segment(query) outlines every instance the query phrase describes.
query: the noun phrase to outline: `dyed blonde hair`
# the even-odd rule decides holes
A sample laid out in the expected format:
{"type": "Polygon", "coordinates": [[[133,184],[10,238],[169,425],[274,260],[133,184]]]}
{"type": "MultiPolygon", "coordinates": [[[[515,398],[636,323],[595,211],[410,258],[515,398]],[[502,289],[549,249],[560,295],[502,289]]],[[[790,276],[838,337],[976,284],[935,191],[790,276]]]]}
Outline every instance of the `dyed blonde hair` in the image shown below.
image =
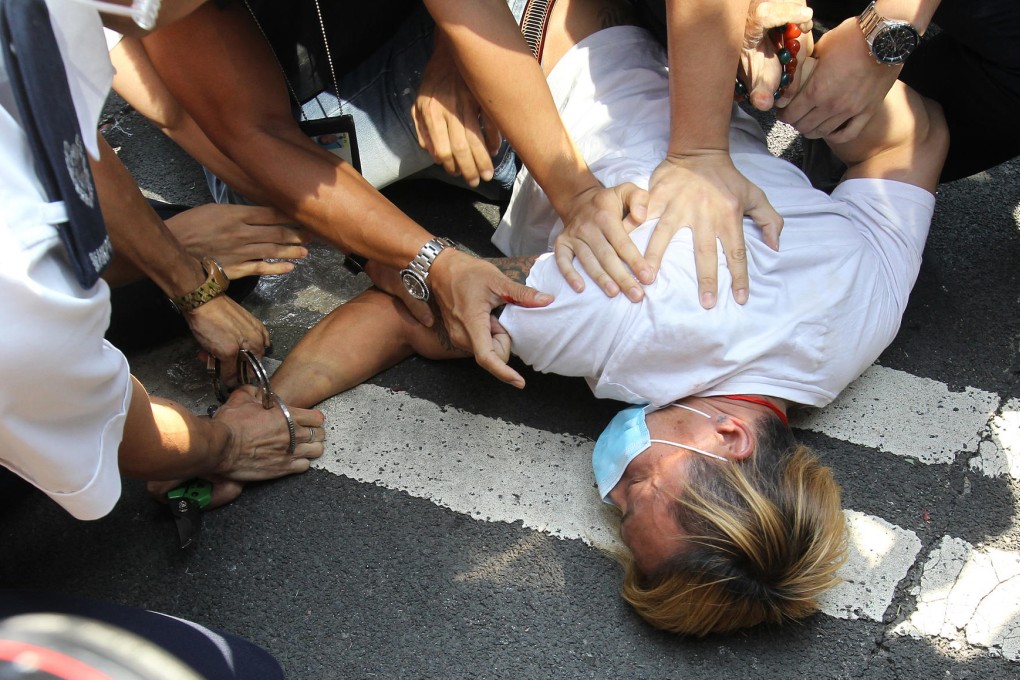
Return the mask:
{"type": "Polygon", "coordinates": [[[674,514],[682,530],[673,557],[653,574],[640,574],[633,559],[628,559],[622,595],[644,619],[658,628],[699,636],[767,623],[778,624],[803,618],[816,611],[818,595],[840,582],[836,572],[846,559],[846,531],[839,490],[830,469],[822,465],[812,451],[794,440],[791,431],[771,415],[759,426],[755,451],[746,461],[724,463],[701,457],[690,459],[689,479],[681,498],[676,499],[674,514]]]}

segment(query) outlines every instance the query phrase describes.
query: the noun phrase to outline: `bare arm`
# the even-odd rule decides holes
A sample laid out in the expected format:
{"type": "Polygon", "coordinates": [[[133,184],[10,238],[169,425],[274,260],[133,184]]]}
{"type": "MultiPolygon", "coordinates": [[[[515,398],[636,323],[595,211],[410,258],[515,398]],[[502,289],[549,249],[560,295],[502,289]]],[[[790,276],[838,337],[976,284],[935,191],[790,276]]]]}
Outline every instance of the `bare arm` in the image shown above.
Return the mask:
{"type": "MultiPolygon", "coordinates": [[[[903,67],[878,64],[869,51],[856,17],[851,17],[823,35],[816,45],[815,54],[819,60],[816,75],[800,90],[788,91],[781,104],[785,107],[779,115],[780,120],[793,126],[808,138],[824,137],[836,143],[848,142],[861,133],[872,116],[881,108],[884,97],[898,77],[903,67]]],[[[920,33],[924,34],[941,0],[878,0],[875,5],[878,13],[890,19],[911,23],[920,33]]]]}
{"type": "MultiPolygon", "coordinates": [[[[274,389],[288,403],[308,407],[355,386],[404,359],[413,353],[433,359],[463,358],[466,354],[452,345],[440,315],[430,329],[414,319],[398,298],[402,293],[395,270],[370,262],[367,269],[378,288],[372,288],[337,308],[302,337],[273,376],[274,389]]],[[[538,255],[525,257],[495,258],[488,260],[513,281],[523,285],[538,255]]],[[[509,336],[497,332],[499,342],[496,351],[509,353],[509,336]]]]}
{"type": "Polygon", "coordinates": [[[732,103],[733,77],[737,69],[749,4],[748,0],[667,0],[667,21],[670,75],[670,137],[667,155],[651,177],[647,218],[661,218],[645,255],[657,266],[673,234],[681,228],[690,228],[694,234],[696,268],[702,307],[713,308],[717,298],[717,241],[721,243],[732,278],[732,296],[742,304],[748,299],[750,290],[741,218],[748,214],[763,230],[766,242],[776,248],[783,221],[761,191],[736,170],[728,153],[728,125],[732,103]]]}
{"type": "Polygon", "coordinates": [[[110,58],[116,70],[112,88],[129,104],[183,148],[186,152],[248,199],[256,203],[266,204],[266,198],[258,187],[244,171],[228,158],[212,143],[190,115],[169,91],[152,64],[141,40],[126,35],[110,52],[110,58]]]}
{"type": "Polygon", "coordinates": [[[891,179],[916,185],[934,194],[948,149],[949,137],[941,107],[934,102],[923,98],[898,80],[886,95],[882,105],[871,118],[868,124],[856,138],[848,142],[830,144],[835,153],[848,165],[847,178],[870,178],[891,179]]]}
{"type": "MultiPolygon", "coordinates": [[[[187,18],[145,39],[145,47],[162,79],[211,140],[262,189],[274,205],[345,252],[355,252],[394,268],[403,268],[433,236],[399,210],[361,177],[354,168],[306,138],[290,115],[287,90],[276,59],[243,8],[236,3],[222,10],[208,4],[187,18]]],[[[506,295],[525,305],[546,305],[551,298],[513,284],[488,263],[449,248],[437,257],[430,271],[430,283],[457,346],[472,349],[479,364],[504,381],[523,385],[523,380],[491,351],[489,313],[506,295]]]]}
{"type": "MultiPolygon", "coordinates": [[[[106,141],[99,137],[101,159],[92,166],[103,215],[118,259],[123,258],[155,282],[168,297],[176,297],[192,292],[205,281],[206,275],[200,262],[177,241],[145,200],[133,179],[106,141]]],[[[206,351],[230,365],[242,346],[261,356],[269,342],[269,335],[262,323],[228,297],[222,295],[185,314],[185,318],[198,342],[206,351]]],[[[112,267],[108,278],[117,277],[117,267],[112,267]]]]}
{"type": "Polygon", "coordinates": [[[253,388],[247,387],[236,390],[212,418],[197,416],[175,402],[148,395],[140,382],[133,378],[133,389],[118,455],[119,470],[127,476],[150,481],[182,480],[200,476],[215,483],[213,502],[215,506],[230,501],[239,494],[244,482],[271,479],[308,470],[311,460],[322,455],[324,448],[324,418],[322,412],[290,407],[296,430],[296,445],[293,452],[289,452],[290,436],[286,420],[279,408],[264,409],[253,388]]]}
{"type": "Polygon", "coordinates": [[[564,221],[568,242],[557,242],[557,264],[574,290],[583,290],[583,280],[571,264],[575,256],[607,295],[615,295],[622,291],[635,302],[644,296],[634,275],[644,284],[653,280],[651,269],[626,234],[622,219],[629,210],[636,209],[644,193],[603,188],[591,172],[561,121],[542,71],[532,55],[504,0],[479,0],[468,3],[451,0],[425,0],[439,30],[449,39],[458,67],[479,103],[512,145],[564,221]]]}
{"type": "Polygon", "coordinates": [[[526,256],[499,258],[490,258],[490,261],[505,275],[515,281],[525,286],[527,277],[539,256],[537,255],[526,256]]]}
{"type": "Polygon", "coordinates": [[[153,64],[167,88],[229,160],[241,167],[273,204],[345,252],[355,252],[395,267],[405,267],[431,235],[378,193],[355,169],[305,137],[291,116],[287,88],[273,53],[239,2],[222,9],[208,3],[188,17],[143,39],[153,64]]]}

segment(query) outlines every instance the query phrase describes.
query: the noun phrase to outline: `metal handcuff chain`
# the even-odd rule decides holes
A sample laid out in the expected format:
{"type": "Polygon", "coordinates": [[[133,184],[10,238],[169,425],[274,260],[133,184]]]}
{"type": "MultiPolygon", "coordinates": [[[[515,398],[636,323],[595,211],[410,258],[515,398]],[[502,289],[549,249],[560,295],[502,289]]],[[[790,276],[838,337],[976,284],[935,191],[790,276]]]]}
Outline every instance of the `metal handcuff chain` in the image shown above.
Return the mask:
{"type": "MultiPolygon", "coordinates": [[[[288,454],[293,455],[297,446],[295,422],[289,409],[283,401],[272,389],[268,374],[257,355],[249,350],[241,348],[238,353],[237,360],[237,374],[241,385],[251,385],[257,388],[263,408],[267,410],[278,405],[286,419],[289,437],[288,454]]],[[[226,401],[229,395],[220,376],[220,365],[218,359],[211,357],[207,367],[217,399],[222,403],[226,401]]],[[[216,407],[210,407],[210,416],[214,415],[216,407]]]]}

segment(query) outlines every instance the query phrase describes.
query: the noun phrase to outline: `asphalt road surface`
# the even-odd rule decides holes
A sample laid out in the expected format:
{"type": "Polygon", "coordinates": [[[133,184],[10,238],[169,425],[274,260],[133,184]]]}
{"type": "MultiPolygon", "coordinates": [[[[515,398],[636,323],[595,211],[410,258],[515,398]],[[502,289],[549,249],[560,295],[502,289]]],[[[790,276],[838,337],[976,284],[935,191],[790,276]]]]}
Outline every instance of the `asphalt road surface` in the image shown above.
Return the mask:
{"type": "MultiPolygon", "coordinates": [[[[99,521],[80,524],[36,492],[0,508],[0,584],[74,593],[169,613],[251,639],[276,655],[291,678],[1020,678],[1020,549],[1017,502],[1020,473],[1020,393],[1017,382],[1017,336],[1020,329],[1020,163],[942,187],[922,271],[897,339],[872,368],[829,408],[797,416],[797,434],[832,466],[841,485],[853,547],[842,585],[825,598],[823,612],[798,625],[692,640],[661,633],[644,624],[617,595],[622,571],[609,553],[617,544],[614,515],[597,498],[590,469],[591,444],[619,405],[595,400],[582,381],[526,372],[524,392],[502,385],[468,361],[438,362],[413,358],[321,406],[327,415],[327,454],[305,475],[249,487],[236,503],[207,515],[195,548],[180,551],[167,509],[149,500],[141,484],[129,481],[113,514],[99,521]]],[[[245,304],[268,324],[279,360],[313,322],[366,284],[340,268],[336,253],[320,245],[291,275],[261,282],[245,304]]],[[[195,164],[115,101],[107,135],[150,195],[194,205],[209,199],[195,164]]],[[[498,207],[436,182],[413,181],[389,189],[387,195],[432,232],[452,236],[485,255],[498,207]]],[[[134,371],[153,393],[178,398],[199,412],[214,400],[189,338],[129,353],[134,371]]],[[[800,146],[789,130],[777,125],[770,135],[776,152],[796,159],[800,146]]]]}

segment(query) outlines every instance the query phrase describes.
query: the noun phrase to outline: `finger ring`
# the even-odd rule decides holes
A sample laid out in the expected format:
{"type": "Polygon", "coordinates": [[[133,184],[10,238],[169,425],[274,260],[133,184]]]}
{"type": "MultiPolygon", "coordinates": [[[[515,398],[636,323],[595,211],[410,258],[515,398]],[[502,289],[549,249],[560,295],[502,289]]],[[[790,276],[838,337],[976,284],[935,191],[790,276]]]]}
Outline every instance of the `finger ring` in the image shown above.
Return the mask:
{"type": "Polygon", "coordinates": [[[294,421],[289,410],[286,406],[283,401],[277,398],[277,402],[286,419],[289,433],[289,445],[287,451],[288,454],[294,454],[296,447],[296,430],[294,421]]]}
{"type": "Polygon", "coordinates": [[[313,427],[307,427],[308,431],[309,444],[310,443],[314,443],[316,440],[315,431],[313,427]]]}

